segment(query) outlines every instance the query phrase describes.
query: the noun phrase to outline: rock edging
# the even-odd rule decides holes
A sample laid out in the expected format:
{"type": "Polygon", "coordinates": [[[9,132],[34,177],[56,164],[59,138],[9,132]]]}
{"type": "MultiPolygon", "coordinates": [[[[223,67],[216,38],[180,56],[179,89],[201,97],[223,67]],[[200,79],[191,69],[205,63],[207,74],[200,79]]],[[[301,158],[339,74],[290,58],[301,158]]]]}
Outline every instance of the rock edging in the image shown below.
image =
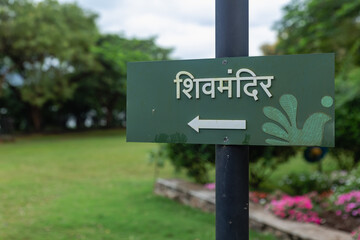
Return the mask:
{"type": "MultiPolygon", "coordinates": [[[[280,219],[268,212],[261,206],[250,203],[249,219],[250,224],[250,228],[262,231],[272,232],[275,235],[281,239],[288,240],[352,240],[351,235],[348,233],[308,223],[301,223],[280,219]]],[[[190,183],[177,179],[157,179],[155,186],[154,192],[159,195],[175,200],[185,205],[191,206],[202,210],[206,212],[215,212],[215,191],[206,189],[202,186],[198,184],[190,183]]]]}

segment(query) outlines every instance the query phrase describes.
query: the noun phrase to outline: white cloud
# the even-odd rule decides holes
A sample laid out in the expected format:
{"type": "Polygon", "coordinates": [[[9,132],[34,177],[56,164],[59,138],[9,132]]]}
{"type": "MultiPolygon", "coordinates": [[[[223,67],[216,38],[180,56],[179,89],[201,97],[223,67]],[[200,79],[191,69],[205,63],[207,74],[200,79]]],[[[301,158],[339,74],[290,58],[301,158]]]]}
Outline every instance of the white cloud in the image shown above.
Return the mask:
{"type": "Polygon", "coordinates": [[[249,0],[250,7],[249,18],[250,23],[249,38],[249,49],[250,55],[255,56],[262,55],[260,48],[263,44],[268,43],[274,43],[276,39],[276,33],[272,29],[275,22],[281,19],[282,13],[282,8],[285,4],[289,3],[289,0],[278,0],[274,1],[264,0],[249,0]]]}
{"type": "Polygon", "coordinates": [[[280,20],[282,12],[281,10],[284,5],[290,2],[289,0],[278,0],[274,1],[264,0],[251,0],[249,1],[250,15],[250,26],[255,27],[262,26],[266,26],[270,29],[274,22],[278,20],[280,20]]]}
{"type": "Polygon", "coordinates": [[[175,47],[174,57],[179,58],[190,58],[193,56],[198,56],[202,58],[206,58],[213,57],[214,47],[214,41],[215,31],[214,27],[199,24],[195,24],[188,22],[182,22],[177,19],[173,18],[164,19],[163,17],[151,14],[148,14],[140,16],[134,16],[125,20],[124,27],[127,29],[126,34],[130,36],[134,36],[145,37],[153,35],[158,35],[158,44],[168,47],[175,47]]]}
{"type": "Polygon", "coordinates": [[[261,56],[262,54],[260,50],[260,48],[263,44],[268,43],[272,43],[276,40],[276,36],[275,32],[271,31],[268,27],[259,25],[261,26],[254,27],[250,32],[249,41],[249,51],[251,56],[261,56]]]}
{"type": "MultiPolygon", "coordinates": [[[[127,36],[144,38],[152,36],[158,36],[157,43],[165,47],[174,47],[175,49],[173,56],[177,58],[187,59],[188,58],[207,58],[215,56],[215,1],[203,0],[124,0],[108,0],[104,1],[92,0],[77,0],[81,6],[99,13],[100,17],[98,23],[103,32],[123,33],[127,36]]],[[[271,29],[275,21],[281,19],[281,7],[291,0],[278,0],[274,1],[264,0],[249,0],[250,8],[250,47],[250,55],[261,55],[260,46],[265,43],[271,43],[275,41],[275,32],[271,29]]],[[[61,0],[69,2],[70,0],[61,0]]]]}

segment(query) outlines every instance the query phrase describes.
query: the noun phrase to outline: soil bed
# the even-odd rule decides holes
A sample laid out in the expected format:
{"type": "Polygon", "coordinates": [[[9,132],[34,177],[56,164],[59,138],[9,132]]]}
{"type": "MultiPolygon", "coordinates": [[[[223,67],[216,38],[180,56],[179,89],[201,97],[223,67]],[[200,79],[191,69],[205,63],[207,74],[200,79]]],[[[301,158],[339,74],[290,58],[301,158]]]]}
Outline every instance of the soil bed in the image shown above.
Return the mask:
{"type": "Polygon", "coordinates": [[[360,218],[357,218],[349,217],[345,219],[344,220],[342,216],[338,216],[334,213],[336,212],[328,211],[329,212],[324,212],[319,216],[325,220],[325,221],[323,225],[324,226],[348,232],[351,232],[356,228],[360,226],[360,218]]]}

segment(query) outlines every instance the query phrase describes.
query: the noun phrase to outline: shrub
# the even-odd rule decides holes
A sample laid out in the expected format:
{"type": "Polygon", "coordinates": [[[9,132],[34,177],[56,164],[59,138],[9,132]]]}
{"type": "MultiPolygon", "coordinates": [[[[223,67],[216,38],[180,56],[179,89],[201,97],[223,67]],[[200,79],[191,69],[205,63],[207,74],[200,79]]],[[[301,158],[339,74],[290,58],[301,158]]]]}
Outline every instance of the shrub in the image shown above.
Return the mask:
{"type": "Polygon", "coordinates": [[[311,192],[315,191],[320,193],[328,191],[331,189],[332,184],[328,176],[319,172],[314,172],[312,173],[292,173],[284,177],[280,182],[280,186],[282,190],[289,194],[294,195],[298,195],[296,194],[302,195],[311,192]]]}
{"type": "MultiPolygon", "coordinates": [[[[168,144],[162,144],[156,151],[151,153],[151,161],[156,162],[163,162],[163,159],[169,159],[176,169],[177,170],[186,170],[187,175],[193,178],[198,183],[205,183],[209,182],[208,170],[215,164],[215,152],[214,145],[184,144],[178,144],[170,143],[168,144]]],[[[250,147],[250,186],[257,189],[261,183],[269,177],[279,164],[288,160],[288,158],[296,153],[294,148],[288,147],[250,147]]]]}
{"type": "Polygon", "coordinates": [[[332,182],[332,190],[337,193],[335,194],[337,195],[347,193],[359,189],[360,181],[360,168],[356,169],[353,169],[353,170],[349,172],[345,171],[339,171],[333,172],[330,176],[330,178],[332,182]]]}
{"type": "Polygon", "coordinates": [[[335,202],[336,215],[341,216],[345,219],[349,217],[349,216],[356,217],[360,217],[360,191],[353,191],[348,193],[342,194],[338,196],[335,202]]]}
{"type": "Polygon", "coordinates": [[[360,66],[350,70],[345,68],[344,73],[336,78],[335,85],[336,83],[336,94],[337,98],[336,107],[336,123],[335,127],[336,135],[336,147],[331,150],[332,153],[336,158],[339,168],[343,169],[350,170],[358,163],[360,162],[360,148],[358,147],[360,143],[360,128],[358,127],[360,123],[360,107],[359,109],[360,101],[360,66]]]}
{"type": "Polygon", "coordinates": [[[296,196],[292,197],[285,194],[281,199],[277,200],[272,200],[268,206],[268,209],[275,214],[275,215],[284,219],[294,220],[300,222],[306,222],[319,224],[323,221],[318,215],[318,213],[313,210],[314,206],[311,200],[308,196],[296,196]]]}
{"type": "Polygon", "coordinates": [[[186,170],[187,175],[192,178],[198,183],[204,184],[209,182],[209,178],[208,173],[209,169],[215,162],[215,150],[213,145],[209,145],[189,144],[178,144],[170,143],[168,144],[161,144],[157,151],[151,153],[150,159],[154,162],[162,162],[166,159],[169,159],[177,171],[186,170]]]}
{"type": "Polygon", "coordinates": [[[255,189],[258,189],[263,182],[270,177],[270,176],[280,164],[285,162],[292,156],[296,154],[296,149],[292,147],[272,147],[256,146],[254,147],[250,147],[250,167],[249,171],[250,179],[250,186],[255,189]]]}

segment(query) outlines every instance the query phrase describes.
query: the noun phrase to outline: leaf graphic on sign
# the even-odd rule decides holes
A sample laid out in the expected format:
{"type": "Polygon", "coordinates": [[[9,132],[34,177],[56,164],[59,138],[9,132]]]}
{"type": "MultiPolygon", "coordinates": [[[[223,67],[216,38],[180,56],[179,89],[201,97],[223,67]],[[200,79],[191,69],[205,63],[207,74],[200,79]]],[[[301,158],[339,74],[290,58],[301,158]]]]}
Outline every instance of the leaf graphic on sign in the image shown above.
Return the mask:
{"type": "Polygon", "coordinates": [[[296,98],[292,94],[288,94],[281,96],[279,102],[286,115],[278,109],[270,106],[265,107],[263,110],[265,116],[274,121],[263,124],[262,129],[264,132],[275,137],[271,139],[266,139],[266,143],[273,145],[309,145],[316,146],[321,145],[325,123],[332,119],[331,117],[324,113],[320,112],[312,114],[305,122],[303,128],[299,129],[297,126],[297,113],[298,103],[296,98]]]}

